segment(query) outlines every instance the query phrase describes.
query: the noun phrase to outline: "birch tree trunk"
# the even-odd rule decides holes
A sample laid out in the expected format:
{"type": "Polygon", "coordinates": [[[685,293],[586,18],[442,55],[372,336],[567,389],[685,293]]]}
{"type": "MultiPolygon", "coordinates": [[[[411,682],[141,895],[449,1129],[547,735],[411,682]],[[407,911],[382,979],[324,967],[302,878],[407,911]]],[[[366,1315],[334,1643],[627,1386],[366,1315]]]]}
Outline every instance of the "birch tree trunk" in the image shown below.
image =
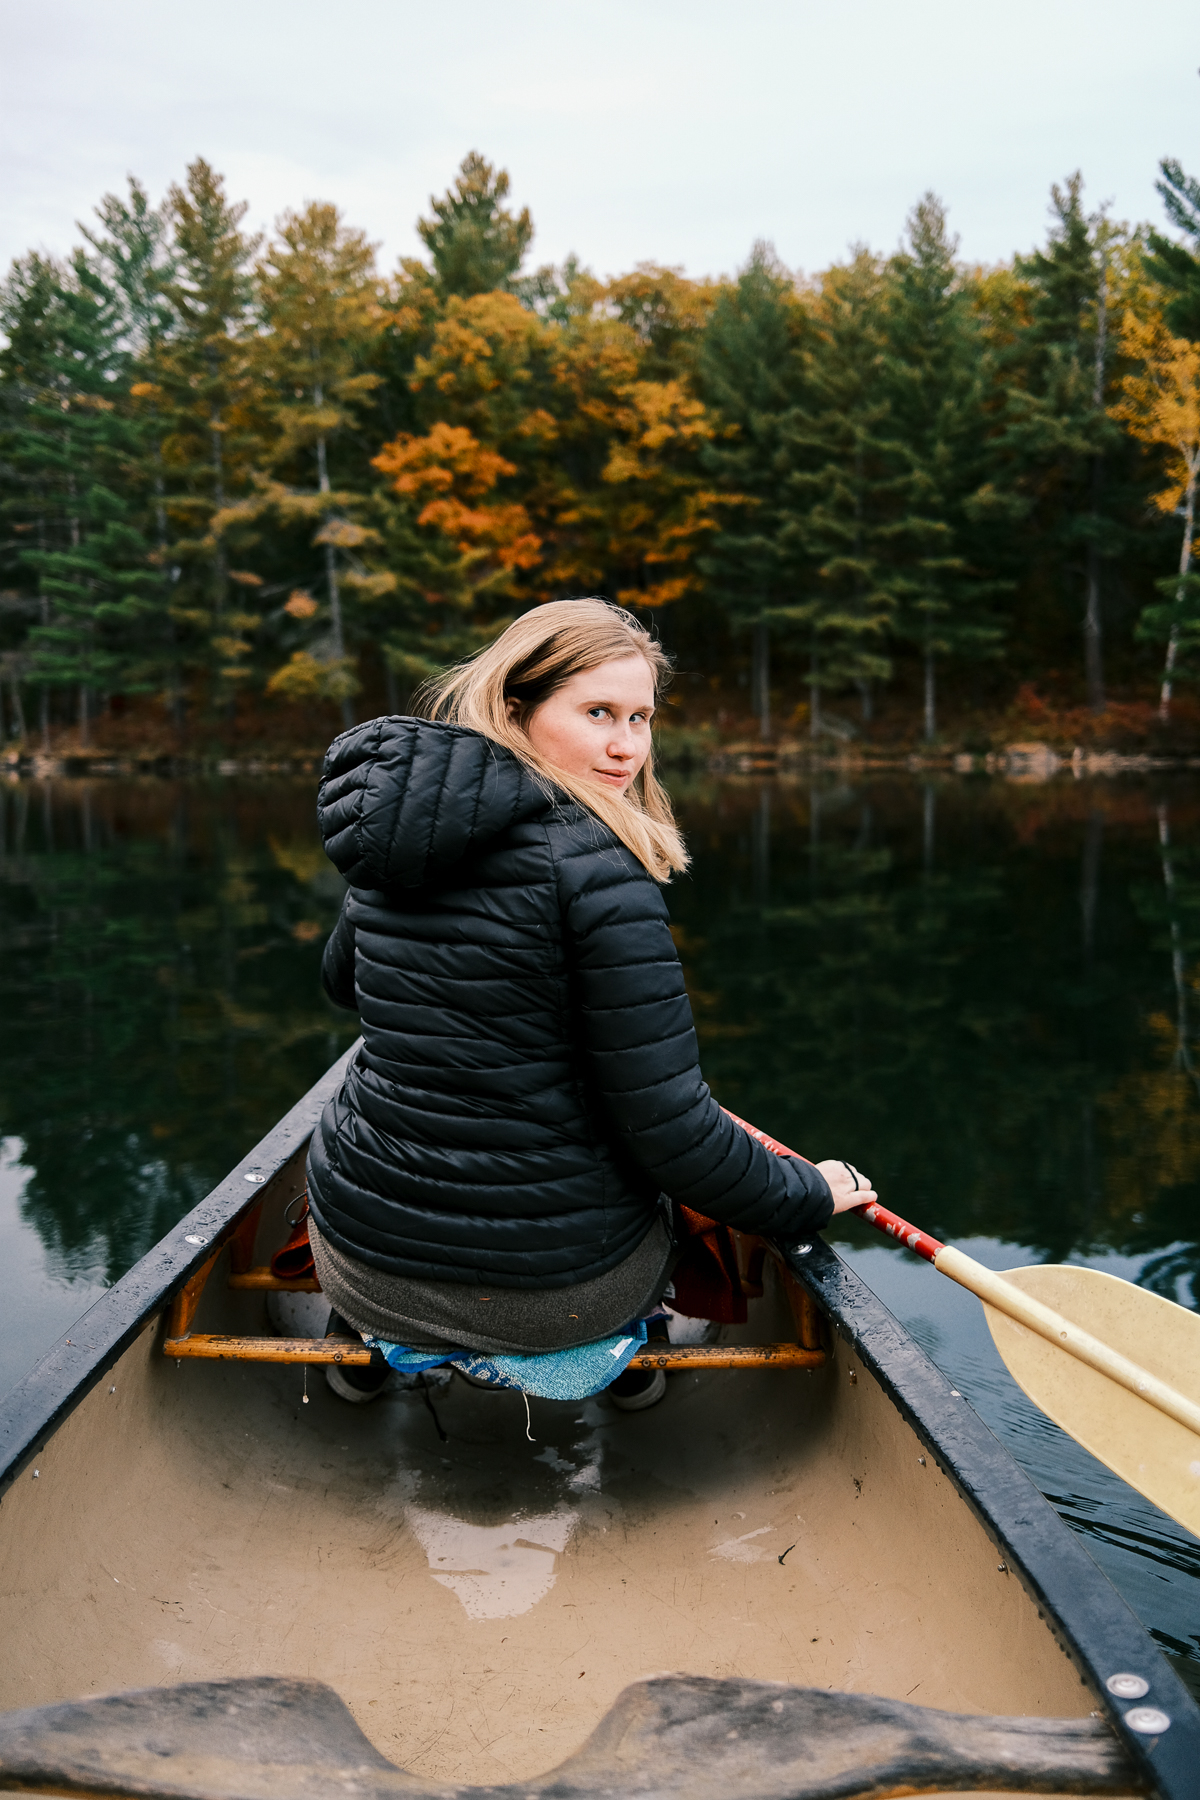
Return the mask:
{"type": "Polygon", "coordinates": [[[1160,697],[1159,716],[1165,723],[1169,718],[1173,686],[1173,674],[1177,659],[1179,631],[1179,615],[1185,592],[1185,583],[1191,567],[1193,538],[1195,529],[1195,506],[1197,475],[1200,470],[1200,452],[1193,452],[1187,456],[1188,479],[1185,495],[1184,515],[1185,525],[1180,559],[1179,576],[1160,697]]]}
{"type": "Polygon", "coordinates": [[[935,653],[931,645],[926,645],[924,660],[924,734],[926,742],[932,742],[936,736],[935,683],[935,653]]]}

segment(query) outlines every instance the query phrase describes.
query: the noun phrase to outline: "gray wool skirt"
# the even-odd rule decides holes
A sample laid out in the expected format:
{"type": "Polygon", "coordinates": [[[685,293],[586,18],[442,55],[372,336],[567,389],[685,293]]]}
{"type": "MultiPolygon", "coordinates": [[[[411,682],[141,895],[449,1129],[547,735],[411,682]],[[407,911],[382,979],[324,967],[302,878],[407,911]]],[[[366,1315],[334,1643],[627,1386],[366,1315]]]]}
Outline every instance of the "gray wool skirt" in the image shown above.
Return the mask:
{"type": "Polygon", "coordinates": [[[624,1325],[650,1311],[661,1297],[676,1258],[671,1236],[660,1214],[633,1254],[602,1275],[569,1287],[525,1289],[480,1286],[399,1277],[353,1259],[323,1239],[310,1213],[309,1231],[318,1280],[333,1308],[360,1334],[417,1348],[452,1345],[487,1353],[535,1354],[594,1342],[619,1332],[624,1325]]]}

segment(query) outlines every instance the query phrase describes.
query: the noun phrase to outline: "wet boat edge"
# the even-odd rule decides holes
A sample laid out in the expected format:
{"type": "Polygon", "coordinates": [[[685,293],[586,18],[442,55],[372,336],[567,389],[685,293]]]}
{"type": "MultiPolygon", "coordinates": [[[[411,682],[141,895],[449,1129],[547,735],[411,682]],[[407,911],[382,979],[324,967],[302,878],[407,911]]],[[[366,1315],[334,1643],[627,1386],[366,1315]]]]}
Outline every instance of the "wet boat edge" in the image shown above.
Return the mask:
{"type": "MultiPolygon", "coordinates": [[[[831,1245],[818,1238],[805,1250],[788,1252],[788,1266],[822,1308],[836,1332],[871,1373],[998,1546],[998,1579],[1018,1578],[1046,1618],[1047,1625],[1096,1695],[1133,1759],[1161,1795],[1184,1800],[1195,1795],[1200,1764],[1200,1707],[1133,1611],[1068,1526],[950,1380],[831,1245]],[[1105,1685],[1117,1673],[1138,1673],[1149,1685],[1136,1708],[1161,1710],[1171,1721],[1168,1730],[1153,1738],[1126,1724],[1127,1710],[1105,1685]]],[[[933,1547],[901,1541],[895,1548],[898,1558],[935,1554],[933,1547]]]]}
{"type": "Polygon", "coordinates": [[[249,1200],[266,1199],[298,1153],[304,1149],[328,1099],[336,1092],[360,1039],[347,1050],[217,1186],[81,1316],[0,1403],[0,1499],[79,1404],[212,1255],[214,1246],[245,1211],[249,1200]]]}

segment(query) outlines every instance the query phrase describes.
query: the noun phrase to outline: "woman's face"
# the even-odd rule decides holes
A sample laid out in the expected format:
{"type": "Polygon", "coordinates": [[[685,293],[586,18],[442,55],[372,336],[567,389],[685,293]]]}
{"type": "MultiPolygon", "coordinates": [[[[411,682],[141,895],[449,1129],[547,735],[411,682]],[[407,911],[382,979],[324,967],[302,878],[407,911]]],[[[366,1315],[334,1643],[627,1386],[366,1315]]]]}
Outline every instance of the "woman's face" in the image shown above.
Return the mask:
{"type": "Polygon", "coordinates": [[[624,793],[645,762],[651,746],[650,726],[654,711],[654,688],[651,670],[642,656],[635,652],[574,676],[532,712],[525,729],[532,745],[545,760],[570,775],[617,793],[624,793]]]}

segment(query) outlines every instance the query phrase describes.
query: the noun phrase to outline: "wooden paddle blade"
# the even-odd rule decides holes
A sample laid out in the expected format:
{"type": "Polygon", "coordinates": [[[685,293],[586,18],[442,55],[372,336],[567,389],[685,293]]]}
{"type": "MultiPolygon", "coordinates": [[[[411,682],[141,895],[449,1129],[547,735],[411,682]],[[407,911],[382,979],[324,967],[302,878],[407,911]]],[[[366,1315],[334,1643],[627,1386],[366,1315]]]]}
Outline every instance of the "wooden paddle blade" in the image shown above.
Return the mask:
{"type": "MultiPolygon", "coordinates": [[[[1190,1531],[1200,1536],[1200,1437],[1143,1400],[985,1303],[985,1313],[997,1350],[1018,1383],[1039,1408],[1107,1466],[1190,1531]]],[[[1099,1270],[1069,1265],[1040,1265],[1004,1272],[1006,1280],[1111,1346],[1193,1400],[1200,1401],[1200,1316],[1166,1299],[1099,1270]]]]}
{"type": "Polygon", "coordinates": [[[835,1800],[980,1788],[1025,1793],[1128,1795],[1145,1789],[1113,1733],[1098,1719],[1007,1718],[958,1715],[868,1696],[733,1679],[665,1676],[626,1687],[580,1749],[554,1770],[510,1786],[470,1788],[412,1776],[385,1760],[364,1737],[337,1694],[319,1682],[260,1678],[189,1684],[0,1715],[0,1789],[108,1797],[113,1800],[332,1800],[605,1800],[633,1793],[652,1800],[835,1800]]]}

